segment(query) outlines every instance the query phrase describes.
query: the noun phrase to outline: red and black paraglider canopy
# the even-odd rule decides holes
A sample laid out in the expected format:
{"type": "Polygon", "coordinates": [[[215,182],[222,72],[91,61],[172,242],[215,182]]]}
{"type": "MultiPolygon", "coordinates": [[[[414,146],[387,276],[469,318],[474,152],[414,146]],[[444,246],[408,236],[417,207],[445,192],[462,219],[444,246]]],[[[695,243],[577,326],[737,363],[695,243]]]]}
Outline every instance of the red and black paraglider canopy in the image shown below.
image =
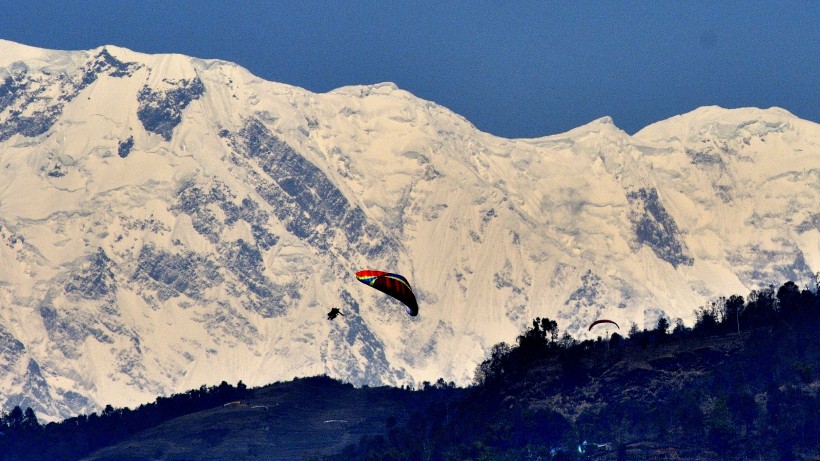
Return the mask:
{"type": "Polygon", "coordinates": [[[405,310],[410,316],[418,316],[418,304],[410,286],[406,278],[398,274],[372,270],[363,270],[356,272],[356,276],[359,281],[387,294],[401,301],[405,306],[405,310]]]}

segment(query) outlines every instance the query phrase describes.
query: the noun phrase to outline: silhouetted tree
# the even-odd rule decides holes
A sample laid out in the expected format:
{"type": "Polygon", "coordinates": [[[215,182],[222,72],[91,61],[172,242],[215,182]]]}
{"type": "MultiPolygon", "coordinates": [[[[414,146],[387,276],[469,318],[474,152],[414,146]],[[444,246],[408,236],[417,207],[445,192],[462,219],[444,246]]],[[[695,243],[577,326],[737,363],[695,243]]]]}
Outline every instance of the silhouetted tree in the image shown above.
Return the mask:
{"type": "Polygon", "coordinates": [[[555,343],[558,340],[559,330],[556,322],[547,318],[536,318],[532,323],[533,327],[518,337],[518,342],[520,347],[525,348],[531,347],[535,348],[539,348],[551,343],[555,343]]]}
{"type": "Polygon", "coordinates": [[[801,296],[799,288],[792,281],[788,281],[780,287],[777,291],[776,297],[778,301],[778,309],[784,314],[790,316],[794,315],[799,309],[801,296]]]}
{"type": "Polygon", "coordinates": [[[568,349],[578,344],[578,341],[574,338],[566,331],[562,336],[558,343],[559,348],[564,349],[568,349]]]}
{"type": "Polygon", "coordinates": [[[485,360],[477,367],[475,380],[478,385],[490,385],[496,383],[501,379],[510,371],[507,364],[509,354],[512,348],[506,343],[502,342],[497,344],[493,347],[489,358],[485,360]]]}
{"type": "Polygon", "coordinates": [[[22,428],[24,415],[22,410],[19,405],[14,407],[10,413],[6,416],[5,420],[6,424],[10,429],[15,430],[22,428]]]}
{"type": "Polygon", "coordinates": [[[720,320],[720,315],[719,310],[716,304],[712,303],[711,305],[701,307],[697,314],[697,320],[693,332],[702,336],[706,336],[714,334],[718,332],[718,327],[720,320]]]}
{"type": "Polygon", "coordinates": [[[774,319],[776,314],[776,305],[777,299],[775,296],[773,286],[762,290],[752,291],[749,295],[749,300],[742,312],[740,316],[740,324],[747,324],[749,328],[754,328],[765,325],[770,325],[774,319]]]}
{"type": "Polygon", "coordinates": [[[665,316],[661,316],[658,320],[656,325],[655,332],[662,336],[666,335],[670,325],[668,320],[665,316]]]}
{"type": "Polygon", "coordinates": [[[27,430],[35,430],[40,429],[40,425],[38,421],[37,417],[31,407],[27,407],[24,413],[22,418],[21,425],[22,429],[27,430]]]}
{"type": "Polygon", "coordinates": [[[672,333],[676,338],[681,338],[687,334],[689,330],[688,329],[681,318],[677,318],[675,321],[675,326],[672,333]]]}
{"type": "Polygon", "coordinates": [[[740,332],[740,315],[745,305],[743,296],[733,295],[727,299],[723,299],[723,323],[725,326],[724,331],[733,331],[740,332]]]}

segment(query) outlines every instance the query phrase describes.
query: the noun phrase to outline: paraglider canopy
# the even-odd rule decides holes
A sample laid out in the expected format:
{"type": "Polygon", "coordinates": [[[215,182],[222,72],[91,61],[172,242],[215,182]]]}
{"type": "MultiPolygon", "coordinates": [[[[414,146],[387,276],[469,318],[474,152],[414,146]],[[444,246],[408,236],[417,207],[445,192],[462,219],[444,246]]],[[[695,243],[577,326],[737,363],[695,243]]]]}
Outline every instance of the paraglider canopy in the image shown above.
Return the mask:
{"type": "Polygon", "coordinates": [[[619,327],[617,323],[611,320],[605,319],[600,319],[595,321],[590,324],[588,331],[592,331],[590,330],[596,325],[603,323],[609,323],[614,324],[619,330],[619,327]]]}
{"type": "Polygon", "coordinates": [[[405,309],[408,314],[414,316],[418,316],[418,305],[416,299],[406,278],[398,274],[391,273],[373,270],[364,270],[356,272],[356,276],[359,281],[387,294],[399,300],[405,305],[405,309]]]}

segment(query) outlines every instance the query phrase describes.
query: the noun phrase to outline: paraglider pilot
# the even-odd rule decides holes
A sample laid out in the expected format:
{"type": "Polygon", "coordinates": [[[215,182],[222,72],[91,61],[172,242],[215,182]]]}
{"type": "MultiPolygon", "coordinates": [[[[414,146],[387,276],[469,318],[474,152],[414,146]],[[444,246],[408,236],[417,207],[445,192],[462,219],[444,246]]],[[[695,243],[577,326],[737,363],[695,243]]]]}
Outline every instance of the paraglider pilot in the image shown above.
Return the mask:
{"type": "Polygon", "coordinates": [[[336,318],[339,314],[340,315],[344,316],[338,308],[334,307],[328,312],[327,317],[328,315],[328,320],[332,320],[336,318]]]}

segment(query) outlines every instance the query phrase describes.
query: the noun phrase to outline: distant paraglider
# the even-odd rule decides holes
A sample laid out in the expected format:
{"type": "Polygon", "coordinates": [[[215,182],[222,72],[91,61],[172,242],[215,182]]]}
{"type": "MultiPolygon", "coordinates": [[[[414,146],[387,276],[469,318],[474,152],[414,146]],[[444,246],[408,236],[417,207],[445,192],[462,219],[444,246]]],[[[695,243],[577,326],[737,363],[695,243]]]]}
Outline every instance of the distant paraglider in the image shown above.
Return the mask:
{"type": "Polygon", "coordinates": [[[364,270],[356,272],[356,276],[359,281],[387,294],[401,301],[405,306],[406,312],[411,316],[418,316],[418,304],[410,286],[406,278],[398,274],[372,270],[364,270]]]}
{"type": "Polygon", "coordinates": [[[589,327],[588,331],[591,331],[594,326],[599,324],[606,323],[610,323],[615,325],[615,327],[619,329],[619,327],[617,323],[611,320],[605,319],[600,319],[591,323],[589,327]]]}
{"type": "Polygon", "coordinates": [[[328,320],[332,320],[336,318],[339,314],[340,315],[344,316],[339,309],[334,307],[328,312],[327,317],[328,315],[328,320]]]}

